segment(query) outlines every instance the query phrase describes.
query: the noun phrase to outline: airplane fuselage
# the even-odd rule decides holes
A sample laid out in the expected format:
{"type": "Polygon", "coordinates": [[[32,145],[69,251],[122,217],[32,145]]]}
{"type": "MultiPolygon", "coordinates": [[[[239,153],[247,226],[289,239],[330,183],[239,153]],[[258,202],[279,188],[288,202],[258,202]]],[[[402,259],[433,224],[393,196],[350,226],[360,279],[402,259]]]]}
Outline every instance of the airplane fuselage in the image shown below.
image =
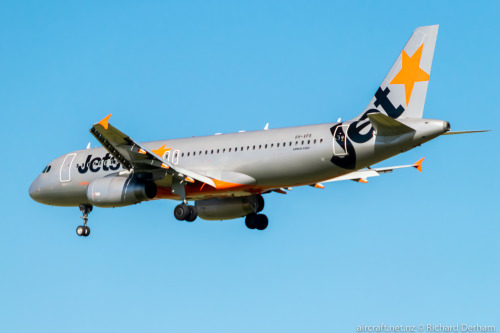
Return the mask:
{"type": "MultiPolygon", "coordinates": [[[[232,195],[245,195],[249,193],[262,193],[268,190],[313,184],[343,175],[376,163],[412,148],[440,135],[446,131],[446,122],[438,120],[418,119],[421,130],[407,136],[387,137],[378,138],[369,124],[365,126],[357,120],[340,123],[333,123],[244,132],[148,142],[142,144],[151,151],[163,147],[165,151],[162,157],[172,163],[233,185],[220,189],[215,189],[209,186],[186,184],[186,196],[188,200],[197,200],[232,195]],[[366,142],[355,143],[348,133],[361,135],[365,132],[366,142]],[[353,160],[351,167],[342,161],[353,160]],[[357,132],[350,130],[362,127],[362,131],[357,132]],[[349,151],[349,146],[353,146],[353,151],[349,151]]],[[[93,148],[70,152],[50,162],[51,172],[42,173],[35,181],[30,189],[30,194],[40,202],[56,206],[75,206],[88,203],[87,188],[93,180],[117,174],[124,175],[130,173],[103,148],[93,148]],[[37,199],[36,192],[44,192],[43,198],[37,199]]],[[[178,196],[170,192],[169,178],[157,181],[160,190],[154,199],[170,199],[179,200],[178,196]]]]}

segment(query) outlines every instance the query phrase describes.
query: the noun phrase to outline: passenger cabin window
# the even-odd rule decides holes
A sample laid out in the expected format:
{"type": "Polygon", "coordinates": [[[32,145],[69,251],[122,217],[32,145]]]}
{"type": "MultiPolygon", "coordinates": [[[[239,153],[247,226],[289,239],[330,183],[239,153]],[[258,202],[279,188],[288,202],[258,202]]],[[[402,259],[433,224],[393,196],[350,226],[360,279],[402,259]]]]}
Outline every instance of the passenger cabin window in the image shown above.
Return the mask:
{"type": "Polygon", "coordinates": [[[324,142],[323,141],[323,139],[320,139],[320,143],[324,142]]]}

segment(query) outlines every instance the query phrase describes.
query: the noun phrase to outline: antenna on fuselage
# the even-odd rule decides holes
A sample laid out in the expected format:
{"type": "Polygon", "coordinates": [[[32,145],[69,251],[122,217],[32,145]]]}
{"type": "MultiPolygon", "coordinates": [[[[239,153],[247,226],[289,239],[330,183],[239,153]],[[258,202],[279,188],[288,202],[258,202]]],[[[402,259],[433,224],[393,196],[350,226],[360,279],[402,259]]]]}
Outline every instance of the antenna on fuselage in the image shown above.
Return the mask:
{"type": "Polygon", "coordinates": [[[90,149],[91,143],[89,142],[86,148],[86,149],[90,149]]]}
{"type": "Polygon", "coordinates": [[[267,123],[264,128],[264,130],[268,130],[269,128],[269,123],[267,123]]]}

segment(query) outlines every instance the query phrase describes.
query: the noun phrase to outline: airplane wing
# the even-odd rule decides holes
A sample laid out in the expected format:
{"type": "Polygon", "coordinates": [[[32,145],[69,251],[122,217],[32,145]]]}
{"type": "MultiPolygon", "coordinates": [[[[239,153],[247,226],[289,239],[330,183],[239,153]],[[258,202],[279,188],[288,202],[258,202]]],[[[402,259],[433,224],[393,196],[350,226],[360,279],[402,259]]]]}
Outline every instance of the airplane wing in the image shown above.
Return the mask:
{"type": "MultiPolygon", "coordinates": [[[[379,176],[380,174],[392,172],[393,170],[412,167],[416,168],[420,173],[422,170],[422,163],[425,158],[422,158],[414,164],[408,165],[394,166],[390,167],[376,168],[369,168],[357,171],[344,175],[334,178],[323,181],[322,183],[347,180],[351,180],[363,183],[367,183],[369,182],[365,179],[370,177],[379,176]]],[[[325,188],[320,182],[316,184],[311,184],[311,186],[318,188],[325,188]]]]}
{"type": "Polygon", "coordinates": [[[164,175],[168,173],[182,180],[193,183],[197,180],[212,186],[217,187],[211,178],[202,175],[198,173],[179,166],[174,166],[157,153],[150,150],[136,142],[113,126],[109,124],[110,113],[109,115],[97,123],[93,125],[90,131],[98,141],[102,144],[104,148],[128,170],[134,170],[134,172],[162,172],[164,175]]]}

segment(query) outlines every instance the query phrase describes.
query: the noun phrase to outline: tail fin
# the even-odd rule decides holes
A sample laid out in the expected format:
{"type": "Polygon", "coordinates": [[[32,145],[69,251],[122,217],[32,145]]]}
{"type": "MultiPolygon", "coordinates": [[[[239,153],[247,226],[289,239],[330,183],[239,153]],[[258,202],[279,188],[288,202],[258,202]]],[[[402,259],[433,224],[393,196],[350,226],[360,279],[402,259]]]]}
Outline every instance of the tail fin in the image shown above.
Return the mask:
{"type": "Polygon", "coordinates": [[[405,46],[367,107],[360,118],[372,112],[383,112],[392,118],[422,118],[424,106],[431,69],[433,57],[438,30],[438,25],[420,27],[416,29],[405,46]]]}

